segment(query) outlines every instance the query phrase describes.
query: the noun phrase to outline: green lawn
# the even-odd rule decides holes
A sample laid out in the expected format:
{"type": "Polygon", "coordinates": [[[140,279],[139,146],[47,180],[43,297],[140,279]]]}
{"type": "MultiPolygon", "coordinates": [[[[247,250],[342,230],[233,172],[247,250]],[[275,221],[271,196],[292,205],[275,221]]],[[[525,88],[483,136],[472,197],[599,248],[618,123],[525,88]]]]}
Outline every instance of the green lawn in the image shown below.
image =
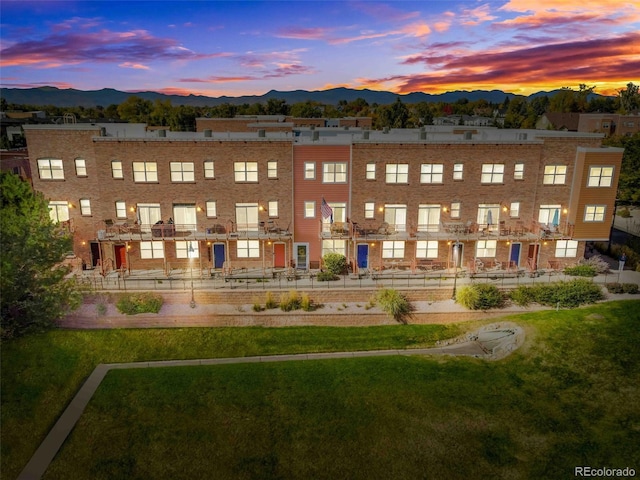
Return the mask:
{"type": "MultiPolygon", "coordinates": [[[[79,423],[47,473],[46,479],[279,478],[568,478],[577,465],[640,468],[640,301],[625,301],[572,310],[539,312],[513,317],[528,331],[525,347],[500,362],[448,357],[391,357],[110,371],[79,423]]],[[[53,332],[5,344],[2,351],[2,478],[15,478],[72,395],[97,363],[165,359],[414,347],[430,345],[438,339],[452,337],[473,325],[463,324],[451,326],[395,326],[356,328],[260,328],[53,332]]]]}

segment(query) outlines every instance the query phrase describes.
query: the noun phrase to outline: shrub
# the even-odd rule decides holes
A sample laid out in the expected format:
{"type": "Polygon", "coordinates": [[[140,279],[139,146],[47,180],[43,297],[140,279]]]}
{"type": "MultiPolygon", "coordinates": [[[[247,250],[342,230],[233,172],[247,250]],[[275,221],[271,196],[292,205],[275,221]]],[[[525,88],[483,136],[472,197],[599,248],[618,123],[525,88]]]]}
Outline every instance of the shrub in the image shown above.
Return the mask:
{"type": "Polygon", "coordinates": [[[260,299],[254,298],[252,307],[253,311],[258,312],[262,311],[263,309],[263,308],[259,300],[260,299]]]}
{"type": "Polygon", "coordinates": [[[623,293],[636,294],[639,292],[639,285],[634,283],[626,283],[622,284],[623,289],[623,293]]]}
{"type": "Polygon", "coordinates": [[[407,317],[410,316],[413,309],[410,303],[406,298],[406,297],[396,290],[392,289],[382,289],[377,294],[377,303],[380,305],[381,309],[395,320],[404,324],[408,323],[407,317]]]}
{"type": "Polygon", "coordinates": [[[571,276],[592,277],[596,276],[596,269],[594,266],[586,264],[580,264],[564,268],[564,274],[571,276]]]}
{"type": "Polygon", "coordinates": [[[284,311],[291,311],[300,308],[300,298],[298,294],[295,290],[291,290],[288,294],[282,293],[280,297],[280,309],[284,311]]]}
{"type": "Polygon", "coordinates": [[[519,295],[530,295],[532,300],[536,303],[548,306],[567,308],[573,308],[585,304],[594,303],[605,298],[600,286],[589,280],[585,279],[575,279],[567,282],[558,282],[546,284],[540,284],[532,286],[522,286],[518,289],[527,289],[528,293],[519,295]]]}
{"type": "Polygon", "coordinates": [[[597,274],[601,274],[608,273],[610,269],[610,264],[599,255],[595,255],[587,259],[582,259],[579,264],[582,265],[588,265],[593,266],[597,274]]]}
{"type": "Polygon", "coordinates": [[[301,307],[303,311],[311,311],[315,309],[313,302],[310,298],[307,292],[301,294],[300,301],[300,307],[301,307]]]}
{"type": "Polygon", "coordinates": [[[336,253],[328,253],[323,256],[323,262],[328,272],[330,272],[334,275],[340,275],[346,273],[347,269],[347,263],[346,258],[344,255],[336,253]]]}
{"type": "Polygon", "coordinates": [[[456,294],[456,302],[469,309],[474,310],[488,310],[494,308],[502,308],[504,305],[505,297],[495,285],[479,283],[464,287],[458,290],[456,294]]]}
{"type": "Polygon", "coordinates": [[[339,276],[338,276],[331,272],[327,271],[322,271],[318,273],[316,277],[317,281],[332,281],[339,280],[339,276]]]}
{"type": "Polygon", "coordinates": [[[606,283],[605,286],[606,287],[608,292],[614,294],[619,294],[624,293],[623,285],[621,283],[617,282],[613,282],[611,283],[606,283]]]}
{"type": "Polygon", "coordinates": [[[135,293],[125,294],[121,296],[116,305],[119,312],[129,315],[133,315],[143,313],[159,313],[163,303],[163,298],[161,295],[148,292],[143,292],[141,293],[135,293]]]}
{"type": "Polygon", "coordinates": [[[267,291],[265,295],[265,308],[268,309],[273,309],[277,307],[278,305],[271,291],[267,291]]]}
{"type": "Polygon", "coordinates": [[[519,306],[525,307],[534,301],[534,298],[530,288],[522,285],[511,291],[508,295],[511,301],[515,304],[519,306]]]}

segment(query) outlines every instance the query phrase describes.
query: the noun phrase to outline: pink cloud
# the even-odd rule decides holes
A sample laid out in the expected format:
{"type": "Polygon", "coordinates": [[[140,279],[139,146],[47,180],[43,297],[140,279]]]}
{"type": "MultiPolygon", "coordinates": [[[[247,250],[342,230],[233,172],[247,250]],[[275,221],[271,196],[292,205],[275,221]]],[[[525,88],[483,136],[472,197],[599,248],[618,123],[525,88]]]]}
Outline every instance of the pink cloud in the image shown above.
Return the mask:
{"type": "Polygon", "coordinates": [[[276,37],[297,39],[304,40],[327,40],[329,34],[333,29],[322,28],[320,27],[312,28],[290,27],[278,30],[275,34],[276,37]]]}

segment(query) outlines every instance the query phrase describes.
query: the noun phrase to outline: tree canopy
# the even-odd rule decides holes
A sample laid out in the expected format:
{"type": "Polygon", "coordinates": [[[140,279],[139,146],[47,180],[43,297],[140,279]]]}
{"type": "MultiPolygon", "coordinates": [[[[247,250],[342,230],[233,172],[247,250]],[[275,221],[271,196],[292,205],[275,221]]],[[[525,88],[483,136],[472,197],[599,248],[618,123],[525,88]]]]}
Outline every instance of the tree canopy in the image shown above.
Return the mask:
{"type": "Polygon", "coordinates": [[[5,339],[50,326],[69,308],[78,305],[79,297],[76,280],[67,277],[69,269],[60,263],[72,247],[71,236],[51,221],[47,202],[41,194],[34,192],[29,184],[12,173],[0,172],[0,335],[5,339]]]}

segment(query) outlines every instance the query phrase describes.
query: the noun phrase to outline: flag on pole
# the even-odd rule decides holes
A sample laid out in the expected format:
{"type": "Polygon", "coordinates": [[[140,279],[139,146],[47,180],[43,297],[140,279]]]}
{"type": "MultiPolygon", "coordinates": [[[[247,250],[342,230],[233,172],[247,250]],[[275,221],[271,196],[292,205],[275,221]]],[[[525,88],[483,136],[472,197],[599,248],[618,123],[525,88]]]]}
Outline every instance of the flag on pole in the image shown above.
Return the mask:
{"type": "Polygon", "coordinates": [[[323,218],[330,218],[330,223],[333,223],[333,210],[327,203],[323,196],[321,204],[321,213],[323,218]]]}

